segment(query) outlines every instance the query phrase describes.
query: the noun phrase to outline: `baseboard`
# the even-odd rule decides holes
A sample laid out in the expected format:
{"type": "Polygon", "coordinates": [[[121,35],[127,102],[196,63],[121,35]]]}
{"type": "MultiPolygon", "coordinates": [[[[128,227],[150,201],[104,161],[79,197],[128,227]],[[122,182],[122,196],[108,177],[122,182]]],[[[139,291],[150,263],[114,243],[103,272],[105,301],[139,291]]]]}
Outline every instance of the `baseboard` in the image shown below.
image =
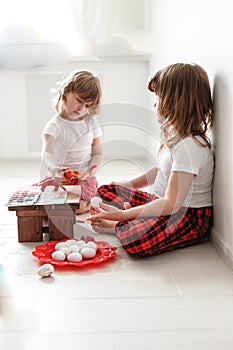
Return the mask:
{"type": "Polygon", "coordinates": [[[211,234],[211,242],[217,251],[218,253],[223,259],[227,266],[228,265],[233,271],[233,253],[231,249],[229,247],[221,238],[217,231],[213,228],[211,234]]]}

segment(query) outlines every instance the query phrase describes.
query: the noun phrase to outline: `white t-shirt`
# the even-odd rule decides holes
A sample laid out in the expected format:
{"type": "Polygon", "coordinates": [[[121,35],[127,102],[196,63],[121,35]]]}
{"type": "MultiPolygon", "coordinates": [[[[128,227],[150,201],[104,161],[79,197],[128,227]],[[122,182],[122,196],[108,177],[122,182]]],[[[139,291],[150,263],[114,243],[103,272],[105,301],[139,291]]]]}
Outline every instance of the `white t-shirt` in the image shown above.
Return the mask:
{"type": "Polygon", "coordinates": [[[47,122],[44,128],[42,133],[43,135],[47,134],[53,136],[55,139],[55,148],[54,157],[56,165],[61,168],[64,167],[69,167],[74,170],[82,172],[87,169],[92,156],[92,144],[94,139],[102,136],[102,131],[100,127],[96,117],[85,118],[81,120],[75,121],[68,120],[64,119],[58,115],[55,115],[52,119],[47,122]]]}
{"type": "MultiPolygon", "coordinates": [[[[212,151],[207,147],[203,147],[191,137],[187,137],[180,141],[171,149],[164,146],[159,156],[158,162],[159,164],[159,169],[154,184],[154,194],[160,198],[164,197],[170,175],[172,171],[192,173],[196,175],[193,180],[191,187],[183,203],[183,206],[195,208],[210,206],[212,205],[212,186],[214,162],[212,151]]],[[[203,139],[199,138],[200,142],[203,139]]]]}

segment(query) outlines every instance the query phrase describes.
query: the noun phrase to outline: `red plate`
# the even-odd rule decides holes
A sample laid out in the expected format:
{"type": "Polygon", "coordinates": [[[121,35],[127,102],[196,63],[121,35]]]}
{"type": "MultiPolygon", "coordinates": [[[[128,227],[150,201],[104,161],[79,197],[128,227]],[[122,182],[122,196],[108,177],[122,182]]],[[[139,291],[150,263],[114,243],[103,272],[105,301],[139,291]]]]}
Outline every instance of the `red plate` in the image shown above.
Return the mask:
{"type": "MultiPolygon", "coordinates": [[[[60,241],[54,240],[41,245],[35,247],[33,253],[32,251],[32,255],[36,257],[43,263],[49,263],[58,266],[75,266],[80,267],[92,264],[98,264],[103,262],[115,256],[116,254],[117,247],[113,246],[110,246],[109,242],[101,241],[95,241],[95,242],[97,246],[97,251],[95,257],[91,259],[84,259],[80,262],[70,262],[66,260],[64,261],[53,260],[51,256],[55,249],[55,245],[60,241]]],[[[65,239],[61,241],[64,242],[68,239],[65,239]]]]}

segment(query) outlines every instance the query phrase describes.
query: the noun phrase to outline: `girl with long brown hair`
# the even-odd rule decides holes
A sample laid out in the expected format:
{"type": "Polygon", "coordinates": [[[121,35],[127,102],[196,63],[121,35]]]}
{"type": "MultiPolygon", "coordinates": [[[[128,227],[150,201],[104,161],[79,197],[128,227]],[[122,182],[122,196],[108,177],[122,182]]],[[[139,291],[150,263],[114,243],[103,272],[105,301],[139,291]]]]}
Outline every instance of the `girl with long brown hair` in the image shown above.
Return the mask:
{"type": "Polygon", "coordinates": [[[195,64],[176,63],[169,66],[157,72],[149,81],[148,88],[155,96],[155,108],[157,117],[161,127],[161,143],[158,155],[158,166],[149,169],[146,173],[124,184],[115,183],[101,186],[98,190],[98,195],[103,199],[99,209],[89,208],[92,216],[88,218],[96,232],[111,232],[115,233],[128,253],[138,256],[147,256],[165,252],[208,240],[211,232],[212,214],[212,185],[214,164],[210,141],[207,134],[212,125],[213,118],[211,92],[208,76],[202,67],[195,64]],[[153,194],[139,190],[153,183],[153,194]]]}

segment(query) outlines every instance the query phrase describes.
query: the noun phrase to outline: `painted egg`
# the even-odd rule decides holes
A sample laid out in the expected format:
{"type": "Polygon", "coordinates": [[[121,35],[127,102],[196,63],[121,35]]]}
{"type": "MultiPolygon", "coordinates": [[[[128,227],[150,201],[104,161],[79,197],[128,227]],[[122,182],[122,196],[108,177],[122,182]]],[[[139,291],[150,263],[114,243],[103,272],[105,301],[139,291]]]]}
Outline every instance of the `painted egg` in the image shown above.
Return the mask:
{"type": "Polygon", "coordinates": [[[53,252],[52,255],[52,259],[56,260],[63,261],[66,259],[66,256],[64,252],[57,250],[53,252]]]}
{"type": "Polygon", "coordinates": [[[94,249],[90,247],[86,247],[82,248],[80,253],[82,254],[83,258],[89,259],[93,258],[96,254],[96,253],[95,249],[94,249]]]}
{"type": "Polygon", "coordinates": [[[69,254],[67,258],[68,261],[73,262],[81,262],[82,260],[82,255],[80,253],[76,252],[69,254]]]}
{"type": "Polygon", "coordinates": [[[93,241],[95,240],[93,236],[88,234],[84,234],[79,238],[82,240],[86,242],[93,241]]]}
{"type": "Polygon", "coordinates": [[[43,265],[37,270],[37,274],[41,277],[50,277],[51,275],[54,271],[54,267],[50,264],[45,264],[43,265]]]}

